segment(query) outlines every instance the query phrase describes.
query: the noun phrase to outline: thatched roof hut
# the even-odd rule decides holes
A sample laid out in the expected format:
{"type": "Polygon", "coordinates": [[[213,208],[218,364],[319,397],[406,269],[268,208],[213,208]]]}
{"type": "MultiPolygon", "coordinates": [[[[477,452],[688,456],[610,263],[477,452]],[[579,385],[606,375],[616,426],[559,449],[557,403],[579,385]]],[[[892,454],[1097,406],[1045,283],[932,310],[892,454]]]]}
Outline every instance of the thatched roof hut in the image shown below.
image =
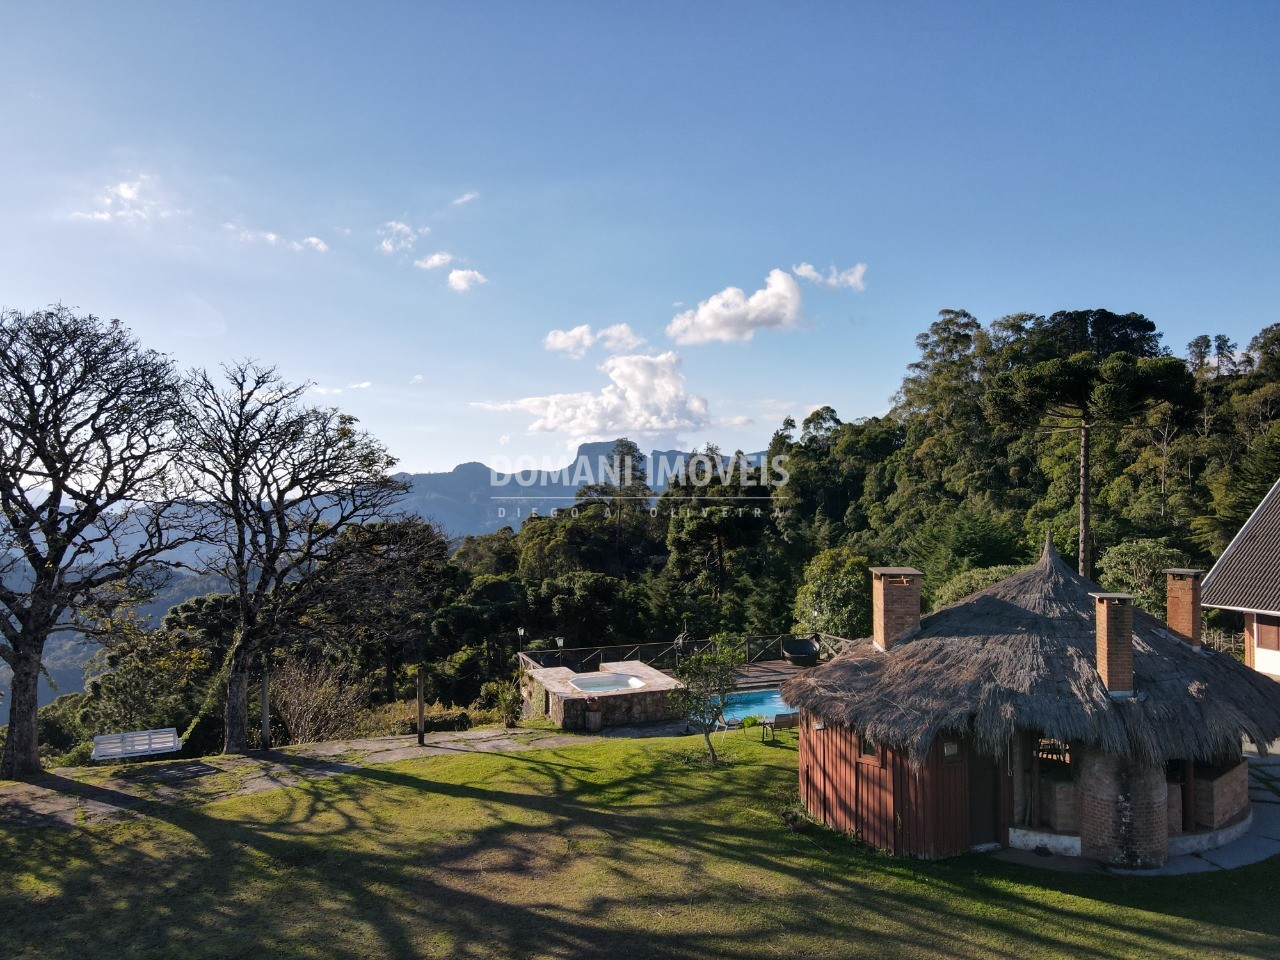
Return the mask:
{"type": "Polygon", "coordinates": [[[906,751],[913,765],[920,765],[939,734],[970,736],[984,752],[1000,756],[1017,730],[1034,730],[1057,741],[1091,745],[1112,757],[1147,764],[1162,764],[1172,758],[1208,762],[1238,754],[1242,736],[1261,748],[1280,737],[1280,684],[1251,670],[1228,655],[1195,648],[1155,618],[1137,609],[1133,613],[1133,696],[1119,698],[1110,694],[1096,664],[1095,584],[1071,571],[1048,543],[1038,563],[1028,569],[921,619],[918,631],[883,651],[868,638],[853,642],[841,656],[790,681],[783,689],[785,699],[812,717],[906,751]]]}

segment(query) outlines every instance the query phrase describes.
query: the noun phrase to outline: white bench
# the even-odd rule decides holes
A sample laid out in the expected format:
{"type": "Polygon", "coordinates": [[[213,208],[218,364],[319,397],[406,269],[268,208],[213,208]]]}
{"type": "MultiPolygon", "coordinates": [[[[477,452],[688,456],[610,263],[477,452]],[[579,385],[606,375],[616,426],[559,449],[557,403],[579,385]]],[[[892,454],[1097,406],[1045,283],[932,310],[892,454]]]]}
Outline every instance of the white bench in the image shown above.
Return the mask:
{"type": "Polygon", "coordinates": [[[184,744],[174,728],[157,730],[141,731],[95,736],[93,750],[91,756],[92,760],[119,759],[180,751],[184,744]]]}

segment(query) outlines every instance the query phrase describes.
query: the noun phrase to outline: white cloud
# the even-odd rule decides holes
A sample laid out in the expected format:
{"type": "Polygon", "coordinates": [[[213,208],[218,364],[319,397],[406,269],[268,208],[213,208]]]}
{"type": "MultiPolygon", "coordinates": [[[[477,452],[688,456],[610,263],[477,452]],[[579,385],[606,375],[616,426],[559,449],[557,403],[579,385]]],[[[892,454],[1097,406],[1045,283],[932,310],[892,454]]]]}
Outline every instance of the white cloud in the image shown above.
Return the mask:
{"type": "Polygon", "coordinates": [[[597,338],[598,342],[602,342],[606,348],[612,351],[623,351],[635,349],[645,342],[644,338],[637,335],[625,322],[601,329],[597,338]]]}
{"type": "Polygon", "coordinates": [[[868,266],[864,263],[859,263],[851,268],[841,271],[834,266],[830,267],[825,275],[821,273],[809,263],[806,262],[792,268],[793,273],[798,277],[833,288],[846,288],[859,291],[865,290],[864,276],[868,266]]]}
{"type": "Polygon", "coordinates": [[[676,315],[666,329],[667,335],[680,344],[750,341],[757,330],[796,327],[801,319],[802,294],[794,278],[784,270],[774,269],[768,274],[765,287],[748,296],[740,288],[730,287],[699,303],[697,307],[676,315]]]}
{"type": "Polygon", "coordinates": [[[439,251],[428,255],[414,262],[414,266],[424,270],[430,270],[442,268],[448,266],[454,262],[455,258],[452,254],[446,251],[439,251]]]}
{"type": "Polygon", "coordinates": [[[551,351],[565,352],[576,359],[583,357],[594,341],[594,335],[590,325],[583,324],[568,330],[551,330],[544,339],[544,348],[551,351]]]}
{"type": "Polygon", "coordinates": [[[502,435],[499,439],[499,445],[504,446],[508,445],[511,439],[510,435],[502,435]]]}
{"type": "Polygon", "coordinates": [[[452,201],[452,205],[463,205],[479,197],[478,192],[467,192],[452,201]]]}
{"type": "Polygon", "coordinates": [[[311,385],[310,391],[322,395],[339,395],[343,393],[342,388],[328,388],[317,385],[311,385]]]}
{"type": "Polygon", "coordinates": [[[418,384],[424,382],[425,379],[423,375],[419,374],[415,374],[409,381],[409,385],[418,384]]]}
{"type": "MultiPolygon", "coordinates": [[[[251,231],[241,230],[238,234],[238,239],[243,242],[263,242],[273,246],[278,245],[281,241],[281,237],[277,234],[273,232],[263,231],[251,231]]],[[[234,229],[233,225],[227,224],[229,225],[225,225],[234,229]]]]}
{"type": "Polygon", "coordinates": [[[739,427],[754,425],[755,421],[752,418],[742,415],[719,419],[717,423],[722,426],[739,427]]]}
{"type": "Polygon", "coordinates": [[[330,248],[324,241],[317,237],[309,236],[300,241],[288,239],[275,232],[258,230],[246,230],[233,223],[224,223],[223,228],[235,234],[238,241],[245,243],[264,243],[270,246],[281,246],[296,251],[312,250],[322,254],[328,252],[330,248]]]}
{"type": "Polygon", "coordinates": [[[371,381],[366,380],[361,382],[356,382],[348,384],[347,389],[356,390],[363,390],[371,388],[373,385],[371,381]]]}
{"type": "Polygon", "coordinates": [[[595,331],[587,323],[567,330],[551,330],[544,339],[544,347],[548,350],[568,353],[573,359],[581,359],[592,346],[601,344],[610,351],[618,352],[635,349],[645,342],[644,338],[640,337],[625,323],[620,323],[595,331]]]}
{"type": "Polygon", "coordinates": [[[585,392],[532,397],[501,403],[482,403],[477,406],[495,410],[527,412],[537,417],[528,432],[560,432],[576,439],[608,439],[623,435],[651,435],[698,430],[710,424],[706,399],[688,392],[679,355],[672,350],[659,355],[623,355],[611,357],[599,367],[612,382],[598,393],[585,392]]]}
{"type": "Polygon", "coordinates": [[[488,278],[478,271],[470,269],[454,269],[449,273],[448,284],[454,291],[463,292],[470,290],[473,286],[488,283],[488,278]]]}
{"type": "Polygon", "coordinates": [[[393,220],[385,223],[378,229],[378,234],[382,238],[377,248],[381,252],[388,255],[403,251],[412,250],[418,238],[430,231],[429,227],[414,228],[408,224],[400,221],[393,220]]]}
{"type": "Polygon", "coordinates": [[[173,207],[160,188],[158,178],[149,174],[141,174],[135,179],[108,185],[97,199],[93,209],[73,212],[72,218],[105,222],[118,221],[143,223],[164,220],[191,212],[173,207]]]}

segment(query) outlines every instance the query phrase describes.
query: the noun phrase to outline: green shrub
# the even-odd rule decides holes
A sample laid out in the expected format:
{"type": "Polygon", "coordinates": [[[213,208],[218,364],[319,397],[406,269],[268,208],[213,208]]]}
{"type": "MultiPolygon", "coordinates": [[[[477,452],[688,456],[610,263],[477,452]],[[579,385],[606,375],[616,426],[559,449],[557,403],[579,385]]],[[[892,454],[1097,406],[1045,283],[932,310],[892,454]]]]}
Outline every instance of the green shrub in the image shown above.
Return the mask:
{"type": "Polygon", "coordinates": [[[933,607],[935,611],[958,601],[970,595],[995,584],[1027,568],[1016,565],[1001,565],[987,568],[969,569],[957,574],[943,584],[935,593],[933,607]]]}

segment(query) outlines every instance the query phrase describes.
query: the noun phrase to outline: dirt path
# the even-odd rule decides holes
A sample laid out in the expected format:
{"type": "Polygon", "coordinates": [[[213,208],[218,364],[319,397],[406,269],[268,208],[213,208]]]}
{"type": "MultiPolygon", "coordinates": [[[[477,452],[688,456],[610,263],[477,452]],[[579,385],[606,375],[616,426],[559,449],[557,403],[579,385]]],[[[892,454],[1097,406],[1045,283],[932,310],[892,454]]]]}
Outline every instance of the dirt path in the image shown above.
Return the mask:
{"type": "Polygon", "coordinates": [[[126,764],[113,767],[60,768],[27,783],[0,783],[0,823],[46,827],[79,825],[141,815],[150,803],[193,806],[335,776],[367,767],[416,757],[475,752],[500,753],[590,743],[599,738],[546,731],[483,729],[426,735],[426,746],[419,746],[414,735],[316,743],[248,756],[225,755],[189,760],[126,764]]]}

